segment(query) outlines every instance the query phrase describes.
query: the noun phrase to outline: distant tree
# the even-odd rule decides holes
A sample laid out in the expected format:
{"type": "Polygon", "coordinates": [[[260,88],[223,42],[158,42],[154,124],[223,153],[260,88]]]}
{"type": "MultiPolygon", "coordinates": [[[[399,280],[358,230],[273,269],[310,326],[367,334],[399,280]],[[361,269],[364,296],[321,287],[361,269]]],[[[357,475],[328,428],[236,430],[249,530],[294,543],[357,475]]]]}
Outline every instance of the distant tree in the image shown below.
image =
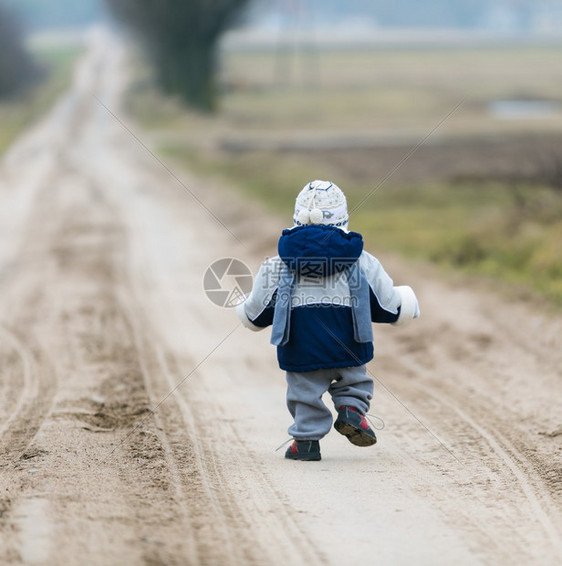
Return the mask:
{"type": "Polygon", "coordinates": [[[153,64],[158,82],[165,92],[180,96],[187,104],[204,111],[216,110],[217,100],[217,86],[216,81],[218,40],[223,33],[237,21],[249,0],[105,0],[115,16],[134,31],[143,43],[149,58],[153,64]]]}
{"type": "Polygon", "coordinates": [[[38,68],[25,50],[23,31],[19,20],[12,11],[0,4],[0,98],[6,98],[14,95],[19,92],[33,80],[38,75],[38,68]]]}

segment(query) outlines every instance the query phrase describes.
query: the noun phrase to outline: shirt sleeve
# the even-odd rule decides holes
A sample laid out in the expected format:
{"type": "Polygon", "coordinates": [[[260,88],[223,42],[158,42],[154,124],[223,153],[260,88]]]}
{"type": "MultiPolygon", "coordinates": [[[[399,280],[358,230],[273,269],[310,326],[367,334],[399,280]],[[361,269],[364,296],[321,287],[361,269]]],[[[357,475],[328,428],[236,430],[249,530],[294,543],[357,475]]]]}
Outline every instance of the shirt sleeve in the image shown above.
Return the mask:
{"type": "Polygon", "coordinates": [[[244,326],[252,330],[260,330],[272,324],[273,320],[274,308],[275,300],[281,272],[282,262],[277,255],[276,257],[267,259],[261,266],[255,279],[251,293],[244,302],[237,306],[236,310],[238,317],[244,326]]]}
{"type": "Polygon", "coordinates": [[[378,323],[393,323],[397,321],[400,315],[401,295],[394,286],[393,281],[384,269],[381,263],[372,255],[364,251],[359,258],[359,265],[365,275],[370,287],[370,295],[371,317],[372,321],[378,323]]]}

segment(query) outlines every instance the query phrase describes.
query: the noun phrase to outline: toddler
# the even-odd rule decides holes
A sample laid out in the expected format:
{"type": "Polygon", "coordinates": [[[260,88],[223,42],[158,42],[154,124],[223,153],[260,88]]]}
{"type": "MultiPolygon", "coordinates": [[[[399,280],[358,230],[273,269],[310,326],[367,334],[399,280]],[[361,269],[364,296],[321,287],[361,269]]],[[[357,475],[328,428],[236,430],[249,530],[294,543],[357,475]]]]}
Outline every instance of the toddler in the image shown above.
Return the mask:
{"type": "Polygon", "coordinates": [[[356,446],[370,446],[376,443],[376,437],[365,417],[369,409],[374,387],[373,379],[367,374],[366,365],[373,357],[372,322],[399,325],[419,316],[418,300],[409,286],[396,287],[377,259],[363,249],[363,239],[359,233],[348,231],[348,215],[346,199],[340,188],[331,182],[317,180],[307,184],[297,196],[292,228],[284,230],[278,244],[278,256],[265,260],[256,277],[251,294],[237,308],[237,315],[247,328],[257,331],[272,325],[271,343],[277,346],[277,355],[280,368],[286,371],[288,408],[294,420],[288,431],[293,440],[284,457],[295,460],[321,460],[320,441],[330,430],[333,420],[332,413],[322,400],[325,391],[330,394],[337,412],[334,428],[356,446]]]}

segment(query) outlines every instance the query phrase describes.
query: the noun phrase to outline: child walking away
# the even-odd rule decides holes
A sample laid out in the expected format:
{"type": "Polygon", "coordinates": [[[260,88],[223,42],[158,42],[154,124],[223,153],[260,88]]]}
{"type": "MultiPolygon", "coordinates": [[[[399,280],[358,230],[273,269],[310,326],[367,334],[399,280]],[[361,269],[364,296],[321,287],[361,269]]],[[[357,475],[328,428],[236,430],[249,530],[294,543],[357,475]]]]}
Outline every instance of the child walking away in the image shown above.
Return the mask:
{"type": "Polygon", "coordinates": [[[295,460],[321,460],[319,441],[330,431],[333,420],[331,411],[322,400],[323,393],[330,393],[337,413],[334,428],[356,446],[370,446],[376,443],[376,436],[365,418],[373,395],[373,379],[367,374],[366,365],[373,357],[372,322],[399,325],[420,316],[418,302],[410,286],[396,287],[377,259],[363,249],[363,240],[361,234],[348,231],[348,215],[346,199],[341,189],[331,182],[317,180],[307,184],[297,196],[292,228],[284,230],[278,244],[278,256],[268,259],[261,265],[251,293],[237,308],[238,317],[247,328],[257,331],[272,325],[271,343],[276,346],[279,365],[287,374],[287,406],[294,420],[288,431],[294,440],[284,457],[295,460]]]}

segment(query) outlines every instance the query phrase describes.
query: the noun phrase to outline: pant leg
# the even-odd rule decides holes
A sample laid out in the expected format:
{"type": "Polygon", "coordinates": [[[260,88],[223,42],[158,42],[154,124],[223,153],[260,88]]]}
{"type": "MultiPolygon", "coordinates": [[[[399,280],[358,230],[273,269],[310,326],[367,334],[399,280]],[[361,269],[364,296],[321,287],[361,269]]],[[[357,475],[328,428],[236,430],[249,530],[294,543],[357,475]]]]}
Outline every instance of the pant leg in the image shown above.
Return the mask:
{"type": "Polygon", "coordinates": [[[287,406],[294,420],[294,424],[288,429],[288,434],[298,440],[318,440],[325,436],[331,429],[333,417],[330,410],[323,402],[322,395],[327,391],[334,376],[332,370],[319,370],[308,372],[286,372],[287,386],[287,406]]]}
{"type": "Polygon", "coordinates": [[[374,385],[373,379],[367,374],[366,365],[355,367],[343,368],[336,370],[338,375],[329,387],[329,392],[337,410],[341,405],[346,405],[355,408],[363,414],[368,412],[373,395],[374,385]]]}

